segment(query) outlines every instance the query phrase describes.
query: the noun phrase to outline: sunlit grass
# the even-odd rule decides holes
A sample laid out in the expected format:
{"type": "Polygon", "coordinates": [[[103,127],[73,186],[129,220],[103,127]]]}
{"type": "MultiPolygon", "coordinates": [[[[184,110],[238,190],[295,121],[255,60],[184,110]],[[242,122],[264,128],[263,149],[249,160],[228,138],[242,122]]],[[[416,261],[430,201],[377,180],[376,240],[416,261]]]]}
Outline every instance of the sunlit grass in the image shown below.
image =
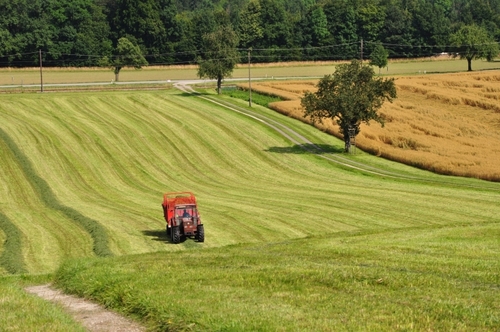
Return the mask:
{"type": "MultiPolygon", "coordinates": [[[[270,103],[283,100],[282,99],[274,96],[270,96],[269,94],[265,94],[253,93],[251,97],[252,99],[252,103],[263,106],[267,107],[270,103]]],[[[249,91],[245,91],[240,89],[233,88],[227,89],[227,88],[222,90],[222,94],[229,96],[233,98],[238,98],[246,101],[250,101],[250,95],[249,91]]]]}
{"type": "MultiPolygon", "coordinates": [[[[344,167],[305,151],[264,122],[174,90],[0,95],[0,128],[5,134],[0,142],[0,180],[2,193],[1,254],[9,250],[24,258],[24,267],[28,273],[52,272],[65,261],[56,278],[61,286],[142,319],[154,329],[247,330],[331,330],[333,326],[347,330],[490,330],[498,324],[498,230],[500,188],[494,183],[468,179],[440,176],[362,153],[350,157],[340,153],[343,142],[308,125],[254,104],[253,111],[286,125],[331,153],[393,173],[387,177],[344,167]],[[197,196],[206,232],[206,243],[197,243],[189,239],[175,246],[166,239],[161,206],[163,192],[190,190],[197,196]],[[65,206],[101,224],[109,238],[109,249],[121,258],[95,259],[92,235],[58,207],[65,206]],[[10,249],[4,242],[9,234],[18,234],[20,250],[10,249]]],[[[46,310],[60,310],[23,293],[21,287],[6,276],[0,280],[5,307],[12,311],[5,326],[27,330],[46,319],[46,310]],[[26,306],[38,315],[24,325],[15,322],[26,306]]],[[[52,316],[50,324],[63,324],[67,318],[52,316]]],[[[13,273],[1,261],[0,274],[13,273]]],[[[226,95],[217,100],[230,100],[226,95]]]]}
{"type": "Polygon", "coordinates": [[[154,330],[180,329],[187,328],[203,331],[226,330],[251,331],[288,331],[303,330],[326,331],[334,330],[344,331],[417,330],[490,331],[500,324],[498,277],[498,241],[500,230],[497,223],[478,225],[467,225],[353,233],[340,233],[332,236],[274,242],[256,245],[241,245],[209,250],[191,250],[180,253],[161,253],[102,260],[80,260],[65,263],[56,275],[57,284],[68,291],[93,299],[131,315],[138,315],[154,330]]]}
{"type": "Polygon", "coordinates": [[[62,308],[47,302],[34,295],[29,294],[22,288],[33,283],[47,282],[51,279],[37,277],[26,280],[20,277],[0,277],[0,331],[22,332],[29,331],[56,331],[60,332],[75,331],[85,331],[81,325],[75,322],[71,316],[62,308]]]}
{"type": "MultiPolygon", "coordinates": [[[[1,128],[12,142],[2,144],[1,181],[5,199],[0,211],[20,232],[22,258],[27,272],[52,272],[65,258],[95,255],[93,237],[64,210],[73,209],[80,216],[96,222],[107,232],[109,249],[116,255],[213,247],[242,243],[262,243],[346,231],[408,227],[484,221],[500,214],[497,191],[481,193],[471,189],[458,190],[450,184],[488,188],[479,181],[448,179],[360,153],[352,158],[388,171],[448,184],[438,185],[385,179],[344,168],[308,153],[265,124],[194,97],[168,90],[164,91],[134,92],[69,93],[38,95],[2,95],[0,106],[1,128]],[[163,192],[192,190],[198,198],[207,238],[204,244],[187,241],[171,247],[163,235],[165,227],[160,204],[163,192]]],[[[339,151],[343,145],[339,140],[310,126],[255,105],[253,109],[287,125],[330,151],[339,151]]]]}

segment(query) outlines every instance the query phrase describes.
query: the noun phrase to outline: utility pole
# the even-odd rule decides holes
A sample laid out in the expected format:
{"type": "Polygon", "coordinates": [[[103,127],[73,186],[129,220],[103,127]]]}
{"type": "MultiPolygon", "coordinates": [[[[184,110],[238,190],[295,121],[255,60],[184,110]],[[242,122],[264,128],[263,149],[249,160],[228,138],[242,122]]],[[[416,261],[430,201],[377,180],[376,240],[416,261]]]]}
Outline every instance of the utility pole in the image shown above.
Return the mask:
{"type": "Polygon", "coordinates": [[[252,99],[251,82],[251,70],[250,72],[251,64],[251,48],[249,48],[248,51],[248,67],[249,85],[249,107],[252,107],[252,99]]]}
{"type": "Polygon", "coordinates": [[[39,55],[40,71],[40,84],[42,94],[43,92],[43,75],[42,66],[43,68],[42,63],[42,52],[40,48],[39,50],[39,55]]]}
{"type": "Polygon", "coordinates": [[[360,44],[360,60],[362,64],[363,61],[363,39],[361,39],[360,44]]]}

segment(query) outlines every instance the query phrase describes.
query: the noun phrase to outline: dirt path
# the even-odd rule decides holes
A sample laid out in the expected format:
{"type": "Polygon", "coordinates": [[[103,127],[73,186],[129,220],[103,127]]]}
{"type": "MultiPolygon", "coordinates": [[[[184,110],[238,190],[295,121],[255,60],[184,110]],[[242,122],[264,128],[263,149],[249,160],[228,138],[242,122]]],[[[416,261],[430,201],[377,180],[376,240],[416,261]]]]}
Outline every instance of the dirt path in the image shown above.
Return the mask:
{"type": "Polygon", "coordinates": [[[141,332],[147,330],[137,323],[115,313],[105,309],[101,306],[86,300],[73,296],[65,294],[47,284],[46,285],[34,286],[26,288],[27,292],[37,295],[42,298],[49,301],[63,306],[73,317],[76,321],[81,323],[83,327],[92,332],[118,332],[122,331],[133,332],[141,332]]]}

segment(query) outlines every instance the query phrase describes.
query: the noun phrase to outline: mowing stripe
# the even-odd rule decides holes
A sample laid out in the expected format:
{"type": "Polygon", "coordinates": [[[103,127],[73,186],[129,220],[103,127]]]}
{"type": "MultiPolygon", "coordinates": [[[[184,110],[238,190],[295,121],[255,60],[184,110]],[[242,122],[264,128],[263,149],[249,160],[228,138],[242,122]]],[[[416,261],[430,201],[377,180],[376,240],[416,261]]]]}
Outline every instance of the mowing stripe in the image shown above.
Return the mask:
{"type": "Polygon", "coordinates": [[[61,212],[70,220],[78,224],[89,233],[93,240],[93,252],[98,256],[111,256],[113,255],[108,245],[108,237],[105,228],[97,221],[83,215],[75,209],[66,206],[60,203],[54,194],[47,182],[38,175],[34,169],[30,161],[18,147],[8,134],[4,130],[0,128],[0,137],[5,143],[17,160],[19,165],[26,177],[31,183],[34,189],[38,194],[42,202],[48,207],[61,212]]]}
{"type": "Polygon", "coordinates": [[[271,128],[290,141],[306,151],[319,157],[342,166],[359,171],[377,176],[388,178],[412,181],[416,181],[424,183],[445,185],[455,187],[463,187],[483,189],[487,186],[496,192],[498,188],[497,183],[487,184],[475,185],[462,183],[458,184],[454,182],[434,178],[433,179],[416,176],[405,175],[386,170],[361,163],[336,154],[326,153],[319,147],[306,138],[285,125],[274,120],[264,115],[259,114],[251,110],[208,96],[202,95],[193,89],[190,85],[184,84],[176,84],[175,87],[184,92],[195,95],[200,98],[211,102],[215,104],[249,117],[266,125],[271,128]]]}
{"type": "Polygon", "coordinates": [[[27,271],[22,253],[22,245],[21,232],[16,226],[7,216],[0,212],[0,229],[2,229],[6,236],[6,239],[3,245],[4,250],[0,256],[0,264],[8,273],[12,274],[16,274],[27,273],[27,271]]]}

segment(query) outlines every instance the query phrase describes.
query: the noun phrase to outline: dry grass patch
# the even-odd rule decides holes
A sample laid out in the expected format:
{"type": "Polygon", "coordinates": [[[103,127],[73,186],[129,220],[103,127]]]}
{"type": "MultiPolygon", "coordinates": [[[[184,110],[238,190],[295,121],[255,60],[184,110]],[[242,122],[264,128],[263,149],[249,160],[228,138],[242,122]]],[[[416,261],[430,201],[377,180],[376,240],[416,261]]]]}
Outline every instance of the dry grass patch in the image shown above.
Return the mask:
{"type": "MultiPolygon", "coordinates": [[[[383,128],[377,123],[362,126],[361,135],[357,136],[356,145],[366,151],[396,161],[430,170],[442,174],[474,177],[487,180],[500,181],[500,105],[500,89],[498,85],[500,77],[495,71],[481,73],[461,73],[428,75],[396,78],[398,97],[393,104],[386,103],[380,111],[386,122],[383,128]]],[[[300,99],[306,91],[314,91],[317,81],[274,81],[252,84],[252,89],[259,92],[280,96],[288,101],[271,103],[270,108],[289,116],[309,123],[303,116],[303,110],[300,104],[300,99]]],[[[332,120],[315,125],[320,129],[341,138],[337,125],[332,120]]]]}
{"type": "MultiPolygon", "coordinates": [[[[264,94],[273,96],[277,96],[283,99],[288,100],[298,100],[303,96],[305,92],[310,91],[315,91],[315,87],[316,81],[307,80],[289,81],[273,81],[266,81],[252,84],[252,90],[264,94]]],[[[244,84],[239,85],[243,87],[248,87],[248,85],[244,84]]]]}

